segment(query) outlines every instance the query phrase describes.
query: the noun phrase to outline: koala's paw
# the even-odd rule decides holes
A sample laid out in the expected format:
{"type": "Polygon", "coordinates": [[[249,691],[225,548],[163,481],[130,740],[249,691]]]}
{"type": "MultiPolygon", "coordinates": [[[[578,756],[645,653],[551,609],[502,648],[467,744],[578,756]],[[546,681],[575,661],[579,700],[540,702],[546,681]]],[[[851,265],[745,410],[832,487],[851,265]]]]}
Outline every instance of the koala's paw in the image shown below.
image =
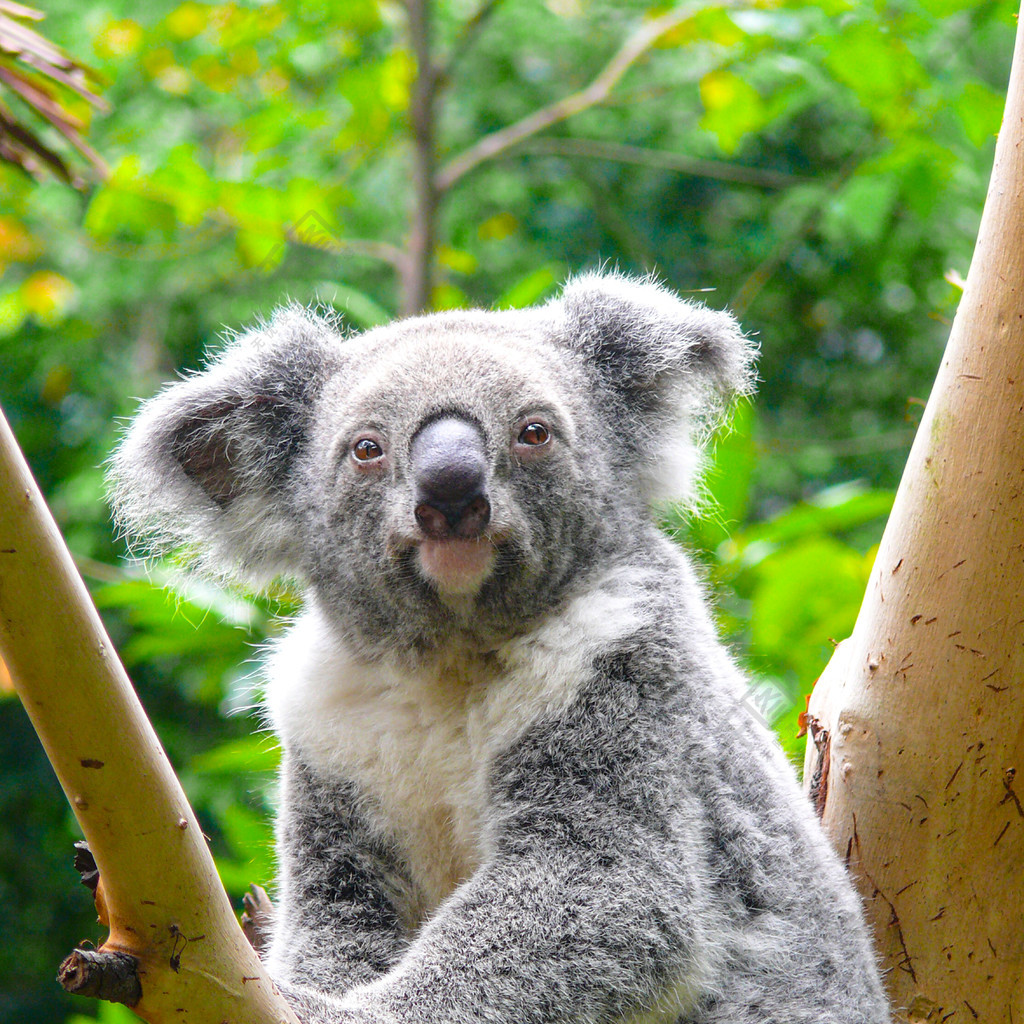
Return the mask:
{"type": "Polygon", "coordinates": [[[249,892],[243,896],[243,911],[240,921],[243,932],[254,950],[261,955],[269,948],[274,920],[274,907],[265,890],[256,884],[251,884],[249,892]]]}

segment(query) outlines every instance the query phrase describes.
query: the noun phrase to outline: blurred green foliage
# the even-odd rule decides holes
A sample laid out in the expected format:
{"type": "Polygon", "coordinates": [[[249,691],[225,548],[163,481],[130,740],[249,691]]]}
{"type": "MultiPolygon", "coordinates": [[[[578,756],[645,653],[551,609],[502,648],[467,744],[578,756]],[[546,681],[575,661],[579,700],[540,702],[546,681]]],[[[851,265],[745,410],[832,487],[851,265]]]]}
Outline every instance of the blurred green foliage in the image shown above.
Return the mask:
{"type": "MultiPolygon", "coordinates": [[[[735,309],[762,345],[760,395],[716,441],[702,515],[665,510],[665,525],[699,553],[719,609],[720,625],[753,676],[752,708],[772,721],[795,756],[795,717],[832,644],[849,633],[917,415],[938,363],[980,216],[1014,33],[1010,0],[780,0],[695,10],[630,69],[605,102],[554,124],[465,175],[439,198],[433,306],[522,306],[545,298],[569,272],[607,262],[635,272],[654,270],[674,288],[735,309]]],[[[215,590],[124,566],[104,508],[102,465],[124,416],[173,373],[197,365],[225,326],[238,327],[286,299],[335,303],[355,330],[389,319],[403,304],[401,273],[412,211],[410,92],[417,71],[402,6],[384,0],[223,2],[51,0],[42,31],[105,76],[112,113],[93,122],[89,139],[113,170],[108,180],[77,191],[0,169],[0,398],[203,824],[231,893],[272,876],[268,823],[276,748],[253,718],[259,645],[293,606],[287,594],[258,600],[215,590]]],[[[436,106],[439,167],[494,131],[587,86],[643,20],[672,7],[633,0],[438,0],[432,21],[440,84],[436,106]]],[[[8,937],[0,942],[0,1022],[63,1021],[78,1013],[121,1024],[123,1011],[65,999],[51,980],[57,962],[79,939],[103,937],[69,864],[77,828],[17,701],[0,699],[0,896],[8,937]]]]}
{"type": "Polygon", "coordinates": [[[667,509],[663,524],[666,530],[695,551],[703,563],[716,606],[719,626],[748,670],[751,680],[750,709],[775,728],[784,747],[795,763],[802,762],[804,740],[798,737],[797,718],[835,643],[849,635],[866,587],[881,526],[892,506],[893,492],[854,481],[827,487],[771,515],[752,521],[748,518],[752,472],[757,460],[753,406],[741,403],[717,440],[705,479],[709,493],[703,513],[694,518],[684,509],[667,509]]]}

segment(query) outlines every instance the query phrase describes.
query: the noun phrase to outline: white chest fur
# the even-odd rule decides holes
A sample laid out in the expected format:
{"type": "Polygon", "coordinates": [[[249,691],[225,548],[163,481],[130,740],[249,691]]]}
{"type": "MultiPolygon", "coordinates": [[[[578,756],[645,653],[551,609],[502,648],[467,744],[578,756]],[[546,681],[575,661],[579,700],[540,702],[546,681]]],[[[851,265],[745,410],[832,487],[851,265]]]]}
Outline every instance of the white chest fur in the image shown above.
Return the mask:
{"type": "Polygon", "coordinates": [[[287,747],[324,775],[354,780],[374,802],[383,826],[402,847],[423,901],[412,913],[420,920],[487,858],[485,831],[488,771],[495,757],[539,719],[564,709],[575,697],[599,648],[634,629],[639,621],[633,574],[624,570],[608,575],[530,633],[509,642],[487,659],[424,664],[413,671],[389,662],[365,663],[354,658],[335,637],[315,605],[307,610],[275,648],[268,663],[267,705],[273,725],[287,747]]]}

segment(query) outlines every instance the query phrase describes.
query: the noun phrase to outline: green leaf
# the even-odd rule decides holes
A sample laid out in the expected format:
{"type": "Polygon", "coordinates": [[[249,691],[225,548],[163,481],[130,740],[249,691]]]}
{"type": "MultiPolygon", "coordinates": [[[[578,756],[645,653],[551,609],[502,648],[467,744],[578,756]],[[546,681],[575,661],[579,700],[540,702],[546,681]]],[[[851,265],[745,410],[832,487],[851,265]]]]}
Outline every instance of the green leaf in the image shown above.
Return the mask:
{"type": "Polygon", "coordinates": [[[844,185],[830,201],[820,225],[823,234],[832,241],[841,243],[844,239],[853,239],[862,244],[869,245],[880,241],[889,228],[900,187],[900,181],[892,176],[875,175],[867,176],[856,175],[844,185]]]}
{"type": "Polygon", "coordinates": [[[894,495],[893,491],[866,488],[857,482],[852,482],[821,491],[812,501],[797,504],[769,520],[751,526],[733,536],[732,541],[746,565],[750,565],[779,545],[815,534],[830,534],[844,532],[886,516],[891,511],[894,495]]]}
{"type": "Polygon", "coordinates": [[[217,869],[223,883],[229,892],[240,893],[245,891],[252,882],[267,883],[274,877],[273,830],[268,816],[240,803],[233,803],[225,806],[217,815],[217,821],[228,847],[235,856],[231,858],[221,856],[215,858],[217,869]]]}
{"type": "Polygon", "coordinates": [[[323,282],[317,290],[318,296],[343,313],[345,320],[361,328],[368,328],[384,324],[393,319],[393,315],[365,293],[348,284],[329,282],[323,282]]]}
{"type": "Polygon", "coordinates": [[[898,34],[872,19],[846,25],[843,30],[824,40],[827,50],[826,64],[837,80],[847,85],[876,120],[898,138],[907,132],[912,100],[916,91],[928,85],[931,77],[898,34]]]}
{"type": "Polygon", "coordinates": [[[10,336],[16,333],[22,326],[28,315],[28,311],[24,303],[19,289],[0,295],[0,337],[10,336]]]}
{"type": "Polygon", "coordinates": [[[924,10],[938,18],[947,18],[952,15],[978,6],[977,0],[918,0],[924,10]]]}
{"type": "Polygon", "coordinates": [[[494,309],[513,309],[524,308],[535,304],[548,294],[554,290],[562,276],[561,268],[553,264],[548,264],[530,272],[518,280],[502,293],[494,303],[494,309]]]}
{"type": "Polygon", "coordinates": [[[472,305],[466,293],[450,282],[440,282],[434,287],[431,297],[431,306],[438,311],[467,308],[472,305]]]}
{"type": "MultiPolygon", "coordinates": [[[[710,446],[712,454],[702,482],[706,496],[698,517],[692,523],[692,533],[696,542],[702,549],[711,551],[728,538],[746,517],[752,479],[757,457],[753,436],[756,417],[752,403],[745,400],[737,403],[729,420],[716,434],[710,446]]],[[[671,525],[678,529],[683,529],[682,512],[677,512],[677,517],[671,525]]]]}
{"type": "Polygon", "coordinates": [[[954,105],[958,117],[970,141],[976,146],[981,146],[997,134],[1000,126],[1004,104],[1004,97],[979,80],[965,83],[954,105]]]}
{"type": "Polygon", "coordinates": [[[752,651],[769,658],[776,666],[792,669],[800,680],[809,682],[816,678],[826,661],[831,639],[842,640],[851,631],[869,576],[872,560],[831,537],[812,537],[778,551],[764,560],[753,596],[751,636],[752,651]]]}
{"type": "Polygon", "coordinates": [[[256,772],[275,772],[279,766],[281,750],[277,741],[270,733],[259,733],[224,742],[209,750],[195,756],[190,763],[190,769],[197,774],[235,776],[256,772]]]}
{"type": "Polygon", "coordinates": [[[88,1016],[81,1014],[74,1014],[66,1018],[63,1024],[138,1024],[139,1018],[127,1007],[121,1004],[96,1000],[97,1016],[88,1016]]]}
{"type": "Polygon", "coordinates": [[[727,154],[734,154],[745,136],[763,126],[766,121],[766,112],[764,104],[756,89],[743,78],[731,71],[714,70],[703,77],[700,83],[700,95],[705,110],[700,124],[715,136],[722,151],[727,154]]]}

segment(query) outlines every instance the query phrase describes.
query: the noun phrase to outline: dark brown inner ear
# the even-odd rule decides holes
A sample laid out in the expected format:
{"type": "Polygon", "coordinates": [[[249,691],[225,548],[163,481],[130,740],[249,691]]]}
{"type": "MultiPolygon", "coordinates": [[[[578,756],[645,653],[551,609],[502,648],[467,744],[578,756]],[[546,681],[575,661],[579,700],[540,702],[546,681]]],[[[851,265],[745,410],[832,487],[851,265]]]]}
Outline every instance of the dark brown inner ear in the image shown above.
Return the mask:
{"type": "Polygon", "coordinates": [[[241,459],[241,446],[232,433],[230,422],[226,423],[238,409],[241,403],[221,402],[182,422],[175,431],[171,443],[174,456],[187,476],[195,482],[219,507],[226,508],[242,493],[244,469],[241,459]]]}

